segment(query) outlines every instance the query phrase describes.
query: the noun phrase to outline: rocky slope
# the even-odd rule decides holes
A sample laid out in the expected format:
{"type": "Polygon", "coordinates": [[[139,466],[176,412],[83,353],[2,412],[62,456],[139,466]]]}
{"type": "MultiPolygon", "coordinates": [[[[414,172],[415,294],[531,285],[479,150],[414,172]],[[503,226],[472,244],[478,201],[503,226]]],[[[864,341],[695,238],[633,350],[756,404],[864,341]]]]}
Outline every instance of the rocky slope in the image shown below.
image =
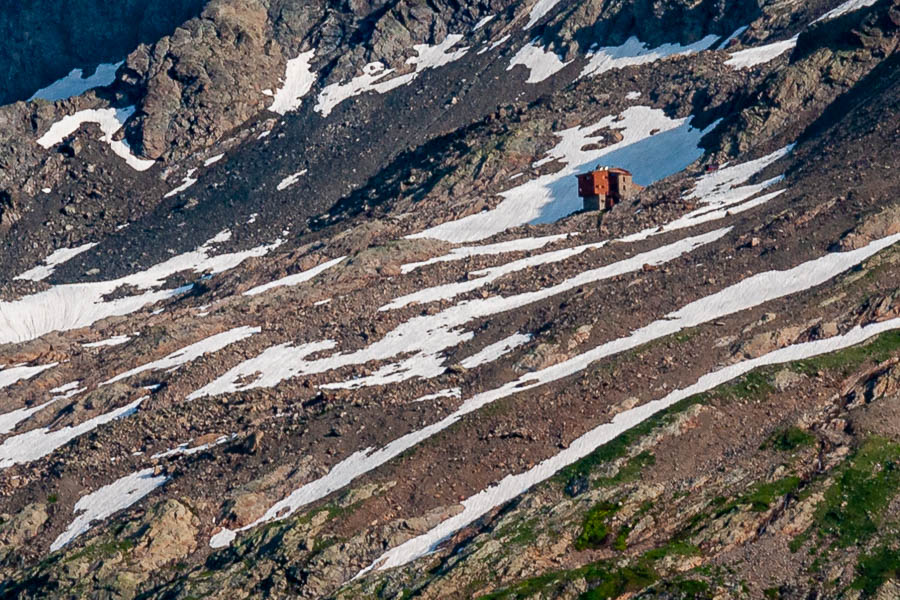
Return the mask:
{"type": "Polygon", "coordinates": [[[0,593],[9,598],[894,598],[900,588],[900,366],[900,154],[900,4],[889,0],[805,3],[592,1],[348,2],[209,0],[159,14],[153,3],[124,3],[111,15],[86,2],[75,20],[36,31],[33,7],[9,11],[7,20],[37,32],[9,48],[44,48],[34,79],[21,78],[5,100],[55,96],[0,106],[0,524],[0,593]],[[646,188],[636,199],[601,213],[581,212],[573,176],[599,164],[627,167],[646,188]],[[62,63],[52,49],[84,18],[98,27],[77,29],[93,52],[62,63]],[[48,87],[47,78],[121,59],[123,64],[99,87],[79,76],[48,87]]]}

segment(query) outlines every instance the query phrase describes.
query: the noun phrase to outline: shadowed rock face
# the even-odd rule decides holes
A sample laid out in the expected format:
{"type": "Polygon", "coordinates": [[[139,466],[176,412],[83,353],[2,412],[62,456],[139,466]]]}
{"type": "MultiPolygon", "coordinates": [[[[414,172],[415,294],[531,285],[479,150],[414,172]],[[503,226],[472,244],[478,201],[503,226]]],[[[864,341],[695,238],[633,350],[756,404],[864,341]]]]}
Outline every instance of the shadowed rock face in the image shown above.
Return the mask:
{"type": "Polygon", "coordinates": [[[178,25],[198,13],[204,4],[204,0],[118,0],[113,2],[87,0],[75,3],[65,0],[36,0],[29,2],[5,2],[0,17],[0,105],[26,99],[36,90],[64,76],[73,68],[89,69],[100,63],[121,61],[138,43],[154,41],[169,33],[178,25]]]}

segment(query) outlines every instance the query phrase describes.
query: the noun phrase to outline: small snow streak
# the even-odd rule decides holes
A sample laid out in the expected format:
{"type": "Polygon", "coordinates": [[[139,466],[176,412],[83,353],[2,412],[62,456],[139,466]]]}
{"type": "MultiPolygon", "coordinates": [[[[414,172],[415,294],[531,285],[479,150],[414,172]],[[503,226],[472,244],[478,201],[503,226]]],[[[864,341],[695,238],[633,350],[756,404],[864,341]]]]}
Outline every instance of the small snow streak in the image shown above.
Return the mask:
{"type": "Polygon", "coordinates": [[[467,369],[473,369],[498,359],[520,346],[529,342],[532,338],[531,334],[524,334],[516,333],[493,344],[489,345],[482,350],[460,362],[461,366],[467,369]]]}
{"type": "Polygon", "coordinates": [[[812,22],[814,23],[834,19],[850,12],[874,5],[877,0],[848,0],[812,22]]]}
{"type": "Polygon", "coordinates": [[[205,160],[204,161],[204,166],[207,167],[218,162],[219,161],[225,156],[223,152],[222,154],[215,155],[205,160]]]}
{"type": "Polygon", "coordinates": [[[127,335],[119,335],[96,342],[81,344],[85,348],[97,348],[120,345],[128,342],[131,338],[127,335]]]}
{"type": "Polygon", "coordinates": [[[478,21],[475,25],[472,30],[476,31],[480,29],[486,25],[496,17],[492,14],[484,17],[478,21]]]}
{"type": "Polygon", "coordinates": [[[20,280],[40,281],[50,276],[57,266],[64,263],[78,255],[96,246],[98,242],[92,242],[73,248],[64,248],[56,250],[43,260],[43,264],[33,268],[15,277],[15,279],[20,280]]]}
{"type": "Polygon", "coordinates": [[[189,176],[184,177],[181,184],[175,188],[164,194],[164,198],[169,198],[178,194],[187,189],[193,185],[198,181],[196,178],[193,178],[189,176]]]}
{"type": "Polygon", "coordinates": [[[165,370],[169,371],[194,360],[204,355],[216,352],[232,344],[247,338],[261,331],[260,327],[252,327],[245,326],[235,328],[225,332],[213,335],[174,352],[163,358],[132,369],[116,376],[100,384],[107,385],[147,371],[165,370]]]}
{"type": "Polygon", "coordinates": [[[558,4],[560,0],[538,0],[532,8],[529,14],[529,19],[524,28],[526,30],[532,27],[545,16],[558,4]]]}
{"type": "Polygon", "coordinates": [[[304,175],[308,172],[307,168],[287,176],[278,183],[276,187],[277,191],[282,191],[293,185],[304,175]]]}
{"type": "Polygon", "coordinates": [[[252,296],[257,295],[278,287],[297,285],[306,281],[310,280],[319,274],[342,262],[347,257],[343,256],[338,258],[328,261],[310,269],[255,287],[245,292],[244,295],[252,296]]]}
{"type": "Polygon", "coordinates": [[[793,50],[797,43],[798,35],[786,40],[775,42],[762,46],[744,49],[730,54],[730,58],[723,63],[737,70],[753,67],[757,65],[769,62],[786,52],[793,50]]]}

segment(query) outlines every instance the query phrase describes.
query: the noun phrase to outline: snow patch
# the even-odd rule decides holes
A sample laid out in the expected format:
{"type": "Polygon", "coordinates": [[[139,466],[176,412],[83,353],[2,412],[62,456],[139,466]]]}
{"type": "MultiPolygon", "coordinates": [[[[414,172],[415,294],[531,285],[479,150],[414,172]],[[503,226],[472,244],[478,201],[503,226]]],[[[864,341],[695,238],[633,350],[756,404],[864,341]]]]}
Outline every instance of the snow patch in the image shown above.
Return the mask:
{"type": "Polygon", "coordinates": [[[768,44],[762,46],[744,49],[730,54],[730,58],[723,63],[737,70],[753,67],[757,65],[766,63],[776,58],[782,54],[793,49],[797,45],[798,35],[789,39],[768,44]]]}
{"type": "Polygon", "coordinates": [[[701,206],[660,227],[652,227],[620,238],[621,243],[639,241],[658,234],[690,227],[740,213],[762,205],[785,192],[784,188],[749,200],[766,189],[783,181],[783,175],[769,179],[757,184],[747,185],[740,185],[773,163],[788,155],[794,147],[793,143],[761,158],[736,165],[723,167],[716,171],[702,175],[691,192],[684,195],[685,200],[693,200],[701,206]]]}
{"type": "Polygon", "coordinates": [[[529,29],[533,26],[545,16],[558,4],[560,0],[538,0],[531,9],[529,15],[529,19],[524,28],[525,30],[529,29]]]}
{"type": "Polygon", "coordinates": [[[134,105],[126,108],[117,109],[111,108],[82,110],[65,117],[54,123],[46,133],[38,139],[37,143],[46,149],[61,143],[63,139],[77,131],[85,123],[95,123],[99,125],[103,135],[99,138],[101,142],[108,144],[112,151],[126,162],[129,166],[138,171],[145,171],[154,165],[156,161],[141,159],[135,156],[125,140],[116,140],[112,137],[122,128],[127,120],[135,111],[134,105]]]}
{"type": "Polygon", "coordinates": [[[833,19],[862,8],[872,6],[878,0],[848,0],[820,17],[812,22],[815,23],[833,19]]]}
{"type": "Polygon", "coordinates": [[[16,280],[21,280],[40,281],[51,275],[57,266],[64,263],[78,255],[96,246],[98,242],[90,242],[74,248],[64,248],[56,250],[43,260],[43,264],[33,268],[15,277],[16,280]]]}
{"type": "Polygon", "coordinates": [[[476,31],[480,29],[486,25],[495,18],[496,15],[492,14],[484,17],[481,19],[473,26],[472,31],[476,31]]]}
{"type": "Polygon", "coordinates": [[[29,418],[34,414],[57,400],[53,399],[30,408],[22,408],[0,415],[0,434],[5,434],[11,431],[21,422],[29,418]]]}
{"type": "Polygon", "coordinates": [[[171,290],[159,289],[171,275],[188,270],[198,273],[217,274],[233,268],[248,258],[262,256],[281,245],[282,239],[273,243],[238,252],[212,255],[214,245],[228,241],[232,234],[226,229],[195,250],[174,257],[140,272],[112,280],[84,283],[63,284],[13,301],[0,302],[0,344],[27,341],[53,331],[64,331],[88,326],[106,317],[129,314],[158,301],[182,294],[189,289],[191,285],[171,290]],[[133,286],[143,292],[108,301],[102,298],[123,286],[133,286]]]}
{"type": "Polygon", "coordinates": [[[306,168],[293,174],[289,175],[284,178],[277,184],[276,189],[278,191],[282,191],[293,185],[304,175],[309,171],[306,168]]]}
{"type": "Polygon", "coordinates": [[[164,198],[169,198],[178,194],[187,189],[196,183],[199,180],[190,176],[197,170],[192,168],[183,179],[181,184],[175,188],[164,194],[164,198]]]}
{"type": "Polygon", "coordinates": [[[532,334],[523,334],[517,333],[493,344],[489,345],[477,353],[461,361],[460,365],[467,369],[473,369],[498,359],[516,348],[529,342],[532,338],[532,334]]]}
{"type": "Polygon", "coordinates": [[[204,167],[208,167],[220,161],[226,154],[222,153],[221,154],[215,155],[203,161],[204,167]]]}
{"type": "Polygon", "coordinates": [[[0,370],[0,389],[7,387],[21,380],[28,380],[42,372],[59,365],[58,361],[46,365],[32,366],[18,366],[0,370]]]}
{"type": "Polygon", "coordinates": [[[511,38],[511,34],[507,34],[491,43],[486,45],[481,49],[477,52],[477,56],[483,54],[489,51],[492,51],[498,47],[503,44],[511,38]]]}
{"type": "Polygon", "coordinates": [[[94,522],[103,520],[115,513],[129,507],[165,483],[168,478],[164,475],[154,476],[152,467],[131,474],[80,498],[72,510],[77,516],[50,546],[51,553],[58,550],[89,530],[94,522]]]}
{"type": "Polygon", "coordinates": [[[420,267],[441,262],[455,261],[470,257],[501,254],[511,252],[535,250],[541,248],[546,245],[566,238],[569,234],[557,234],[543,237],[528,237],[492,244],[477,246],[468,246],[452,249],[448,254],[423,261],[405,264],[401,266],[401,273],[406,274],[420,267]]]}
{"type": "Polygon", "coordinates": [[[131,337],[127,335],[118,335],[96,342],[81,344],[85,348],[96,348],[114,346],[123,344],[129,341],[131,337]]]}
{"type": "Polygon", "coordinates": [[[117,69],[122,65],[124,61],[116,63],[105,63],[98,65],[92,75],[85,77],[82,69],[78,68],[72,69],[68,75],[35,92],[28,100],[43,99],[51,102],[61,100],[80,95],[91,89],[108,86],[114,82],[117,69]]]}
{"type": "Polygon", "coordinates": [[[539,83],[556,73],[573,61],[563,62],[557,53],[541,48],[537,39],[522,47],[512,59],[507,69],[508,72],[518,65],[523,65],[531,71],[526,83],[539,83]]]}
{"type": "Polygon", "coordinates": [[[745,25],[738,28],[721,43],[715,50],[721,50],[728,47],[729,43],[744,33],[750,26],[745,25]]]}
{"type": "Polygon", "coordinates": [[[189,456],[222,444],[236,438],[236,434],[226,435],[221,436],[212,442],[192,447],[190,441],[179,445],[175,448],[152,455],[151,459],[157,459],[180,455],[189,456]]]}
{"type": "Polygon", "coordinates": [[[348,83],[337,83],[326,86],[320,93],[314,110],[326,118],[335,107],[345,100],[368,91],[384,93],[408,84],[418,77],[425,70],[442,66],[462,58],[470,49],[466,47],[450,52],[450,49],[463,39],[463,35],[453,34],[448,36],[438,45],[419,44],[412,47],[418,55],[407,59],[406,64],[415,66],[415,71],[386,80],[383,79],[396,70],[387,68],[380,62],[369,63],[363,69],[363,74],[354,78],[348,83]]]}
{"type": "Polygon", "coordinates": [[[144,397],[125,406],[100,415],[75,426],[68,426],[52,431],[48,428],[35,429],[25,433],[8,437],[0,446],[0,469],[8,468],[16,464],[23,464],[43,457],[75,438],[114,420],[134,414],[144,397]]]}
{"type": "Polygon", "coordinates": [[[542,176],[501,193],[502,201],[493,209],[439,225],[407,237],[412,238],[434,238],[456,243],[479,241],[510,228],[530,223],[535,224],[553,222],[581,209],[583,205],[571,176],[594,168],[599,161],[627,169],[632,172],[636,183],[647,185],[684,169],[703,154],[698,141],[718,123],[701,130],[691,127],[688,119],[669,119],[662,110],[643,106],[631,106],[618,117],[610,115],[591,125],[567,129],[557,133],[561,141],[544,158],[533,165],[538,167],[556,160],[564,164],[560,171],[542,176]],[[600,149],[582,149],[601,140],[599,132],[607,128],[619,130],[623,139],[600,149]]]}
{"type": "Polygon", "coordinates": [[[596,76],[611,70],[650,63],[672,56],[678,56],[690,54],[709,48],[713,43],[719,39],[718,35],[711,34],[692,44],[683,46],[677,43],[665,43],[653,49],[633,35],[620,46],[593,48],[588,52],[588,62],[578,77],[596,76]]]}
{"type": "Polygon", "coordinates": [[[424,395],[411,401],[413,402],[421,402],[448,397],[457,398],[461,396],[461,388],[449,388],[441,390],[431,394],[424,395]]]}
{"type": "Polygon", "coordinates": [[[606,245],[608,241],[601,241],[544,253],[535,256],[527,257],[492,267],[470,272],[465,280],[448,283],[422,289],[400,297],[383,306],[378,310],[383,311],[399,309],[411,304],[418,303],[422,304],[442,300],[450,300],[457,296],[487,285],[506,275],[526,269],[565,260],[589,250],[601,248],[606,245]]]}
{"type": "Polygon", "coordinates": [[[300,107],[303,97],[310,91],[316,80],[316,75],[310,68],[310,62],[315,54],[315,49],[299,54],[296,58],[288,60],[285,71],[285,76],[282,82],[282,87],[275,92],[273,101],[269,108],[273,112],[283,115],[300,107]]]}

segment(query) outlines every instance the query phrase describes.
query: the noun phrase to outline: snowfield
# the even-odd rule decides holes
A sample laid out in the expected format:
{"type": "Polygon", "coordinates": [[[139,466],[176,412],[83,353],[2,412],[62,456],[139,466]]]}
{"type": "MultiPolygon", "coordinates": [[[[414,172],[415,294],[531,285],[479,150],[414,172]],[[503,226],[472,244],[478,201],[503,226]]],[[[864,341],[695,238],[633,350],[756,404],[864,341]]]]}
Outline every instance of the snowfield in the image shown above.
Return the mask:
{"type": "Polygon", "coordinates": [[[558,132],[559,142],[535,167],[557,161],[564,165],[560,171],[539,177],[499,194],[504,199],[493,209],[439,225],[409,236],[413,238],[433,238],[455,243],[476,242],[511,228],[530,223],[538,224],[554,222],[582,208],[583,203],[571,181],[574,175],[591,170],[599,164],[614,165],[632,171],[636,184],[647,185],[683,170],[702,155],[703,151],[698,145],[701,138],[718,123],[714,123],[702,130],[693,128],[688,119],[669,119],[662,110],[644,106],[631,106],[619,115],[610,115],[589,126],[578,126],[558,132]],[[583,150],[587,145],[604,141],[601,131],[611,129],[620,131],[622,140],[598,149],[583,150]]]}
{"type": "MultiPolygon", "coordinates": [[[[237,531],[242,531],[268,521],[285,518],[300,508],[327,495],[457,422],[464,416],[498,400],[562,379],[582,371],[593,363],[667,336],[765,303],[772,300],[804,291],[823,283],[888,247],[900,241],[900,234],[895,234],[853,251],[829,254],[783,271],[770,271],[759,273],[687,305],[620,338],[603,343],[579,355],[536,372],[526,374],[495,389],[477,394],[467,399],[452,413],[440,421],[402,436],[379,450],[365,449],[357,452],[334,466],[328,474],[299,488],[269,509],[263,517],[237,531]]],[[[281,346],[281,354],[262,360],[254,359],[235,369],[202,393],[223,393],[240,388],[232,382],[240,377],[255,374],[267,364],[283,374],[285,355],[281,346]]],[[[406,561],[409,556],[415,557],[448,534],[439,528],[438,533],[375,562],[383,566],[395,565],[397,560],[406,561]]],[[[209,542],[214,548],[230,544],[237,532],[224,528],[209,542]]],[[[706,243],[720,238],[728,229],[707,234],[706,243]]],[[[622,413],[612,423],[621,423],[630,414],[642,414],[640,406],[635,412],[622,413]]],[[[702,235],[689,241],[699,245],[702,235]]],[[[451,519],[454,528],[460,521],[451,519]]],[[[265,374],[259,378],[273,379],[265,374]]]]}
{"type": "Polygon", "coordinates": [[[191,399],[265,387],[272,387],[289,378],[322,373],[348,366],[387,360],[403,354],[409,357],[380,367],[371,375],[347,381],[325,384],[325,388],[354,388],[395,383],[416,377],[431,378],[442,374],[446,368],[443,352],[447,349],[472,339],[475,335],[461,327],[476,319],[523,307],[581,286],[642,269],[645,264],[657,265],[670,261],[723,237],[730,230],[722,229],[709,233],[684,239],[581,274],[544,289],[505,297],[500,296],[462,302],[433,315],[416,316],[401,324],[378,341],[358,350],[311,360],[307,358],[314,353],[332,349],[335,345],[334,341],[326,340],[298,345],[280,344],[269,348],[256,357],[245,361],[214,381],[190,395],[191,399]]]}
{"type": "Polygon", "coordinates": [[[881,333],[900,328],[900,318],[862,327],[857,327],[846,334],[816,341],[792,345],[751,360],[745,360],[704,375],[693,385],[673,392],[660,399],[651,401],[616,415],[611,422],[602,424],[576,439],[563,451],[520,474],[508,475],[498,483],[462,501],[464,510],[423,534],[389,550],[355,576],[360,577],[373,570],[382,570],[404,565],[432,552],[438,544],[460,529],[469,525],[493,509],[509,501],[605,444],[654,415],[689,397],[711,390],[759,367],[796,361],[835,351],[861,343],[881,333]]]}

